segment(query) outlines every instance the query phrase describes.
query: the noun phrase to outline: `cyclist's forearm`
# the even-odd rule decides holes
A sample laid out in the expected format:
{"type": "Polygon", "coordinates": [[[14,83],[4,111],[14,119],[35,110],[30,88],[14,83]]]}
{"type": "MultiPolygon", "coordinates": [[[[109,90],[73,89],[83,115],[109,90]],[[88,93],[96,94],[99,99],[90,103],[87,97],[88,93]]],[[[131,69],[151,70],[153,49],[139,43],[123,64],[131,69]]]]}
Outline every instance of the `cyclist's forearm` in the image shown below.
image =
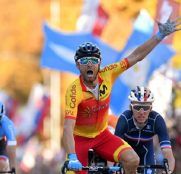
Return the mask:
{"type": "Polygon", "coordinates": [[[73,135],[69,133],[64,132],[63,139],[65,149],[68,154],[73,153],[75,153],[75,143],[73,137],[73,135]]]}
{"type": "Polygon", "coordinates": [[[130,66],[131,66],[142,60],[157,46],[160,42],[161,41],[157,39],[156,36],[154,36],[147,41],[135,49],[128,57],[128,61],[130,66]]]}
{"type": "Polygon", "coordinates": [[[66,120],[65,119],[64,128],[63,137],[63,141],[65,149],[68,154],[73,153],[75,153],[75,145],[73,133],[73,129],[74,125],[72,125],[72,123],[66,120]]]}
{"type": "Polygon", "coordinates": [[[10,169],[15,168],[16,168],[16,146],[7,146],[7,151],[9,160],[10,168],[10,169]]]}

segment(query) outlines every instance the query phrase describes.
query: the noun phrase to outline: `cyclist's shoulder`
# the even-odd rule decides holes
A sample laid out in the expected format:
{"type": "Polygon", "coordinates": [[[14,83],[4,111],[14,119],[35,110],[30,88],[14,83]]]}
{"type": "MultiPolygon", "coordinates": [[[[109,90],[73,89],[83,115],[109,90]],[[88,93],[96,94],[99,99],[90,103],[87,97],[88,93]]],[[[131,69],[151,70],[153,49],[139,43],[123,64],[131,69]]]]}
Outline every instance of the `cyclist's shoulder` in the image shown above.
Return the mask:
{"type": "Polygon", "coordinates": [[[152,110],[149,115],[149,118],[154,120],[162,118],[162,116],[160,115],[161,114],[156,111],[152,110]]]}
{"type": "Polygon", "coordinates": [[[5,125],[9,125],[10,124],[14,125],[13,121],[6,115],[2,115],[1,120],[1,124],[5,125]]]}
{"type": "Polygon", "coordinates": [[[132,119],[133,114],[131,110],[127,110],[123,111],[123,113],[119,116],[122,117],[123,117],[128,120],[132,119]]]}
{"type": "Polygon", "coordinates": [[[71,82],[67,88],[67,92],[70,91],[79,90],[80,86],[81,88],[81,83],[80,78],[75,79],[72,83],[71,82]]]}
{"type": "Polygon", "coordinates": [[[1,117],[1,121],[7,122],[5,121],[11,121],[9,117],[7,115],[3,114],[1,117]]]}

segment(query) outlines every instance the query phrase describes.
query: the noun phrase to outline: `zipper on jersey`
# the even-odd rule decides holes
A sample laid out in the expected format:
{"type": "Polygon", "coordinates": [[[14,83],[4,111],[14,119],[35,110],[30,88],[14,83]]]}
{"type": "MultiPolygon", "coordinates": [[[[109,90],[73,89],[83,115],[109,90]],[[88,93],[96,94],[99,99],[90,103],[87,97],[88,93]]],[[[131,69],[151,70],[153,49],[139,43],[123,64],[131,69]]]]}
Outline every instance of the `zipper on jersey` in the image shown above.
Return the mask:
{"type": "MultiPolygon", "coordinates": [[[[100,90],[100,85],[99,83],[98,92],[98,98],[96,100],[97,104],[98,109],[99,108],[99,101],[100,97],[99,98],[100,90]]],[[[96,119],[96,123],[97,123],[98,119],[99,111],[99,109],[98,110],[97,108],[96,119]]],[[[98,124],[96,124],[96,129],[97,128],[99,128],[97,126],[98,124]]]]}
{"type": "Polygon", "coordinates": [[[141,130],[139,128],[139,132],[138,141],[136,145],[136,146],[139,145],[141,137],[141,130]]]}

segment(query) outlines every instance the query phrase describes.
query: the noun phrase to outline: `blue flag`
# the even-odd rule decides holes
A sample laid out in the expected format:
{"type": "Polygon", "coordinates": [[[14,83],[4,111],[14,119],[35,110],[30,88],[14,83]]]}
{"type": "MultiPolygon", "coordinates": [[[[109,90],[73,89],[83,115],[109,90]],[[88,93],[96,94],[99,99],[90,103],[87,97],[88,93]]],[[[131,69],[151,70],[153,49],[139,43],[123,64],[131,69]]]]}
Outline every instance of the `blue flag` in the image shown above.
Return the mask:
{"type": "Polygon", "coordinates": [[[118,51],[112,48],[103,42],[98,38],[94,36],[90,33],[65,33],[58,31],[55,30],[51,28],[46,24],[45,24],[43,30],[44,28],[45,40],[44,47],[42,52],[40,66],[45,67],[61,71],[65,71],[70,72],[77,74],[78,74],[78,71],[75,65],[74,57],[76,49],[77,49],[79,45],[85,42],[91,42],[95,44],[100,48],[102,57],[103,57],[102,62],[102,66],[115,62],[115,61],[119,55],[118,51]]]}

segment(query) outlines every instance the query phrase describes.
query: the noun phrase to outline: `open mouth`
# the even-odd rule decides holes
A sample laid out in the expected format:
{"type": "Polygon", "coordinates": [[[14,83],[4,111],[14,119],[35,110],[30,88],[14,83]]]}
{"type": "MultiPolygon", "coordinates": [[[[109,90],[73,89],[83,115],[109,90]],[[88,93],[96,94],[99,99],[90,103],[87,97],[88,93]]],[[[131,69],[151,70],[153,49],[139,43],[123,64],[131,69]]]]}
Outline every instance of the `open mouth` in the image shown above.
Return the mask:
{"type": "Polygon", "coordinates": [[[88,76],[93,76],[93,71],[92,70],[88,70],[87,73],[88,76]]]}

